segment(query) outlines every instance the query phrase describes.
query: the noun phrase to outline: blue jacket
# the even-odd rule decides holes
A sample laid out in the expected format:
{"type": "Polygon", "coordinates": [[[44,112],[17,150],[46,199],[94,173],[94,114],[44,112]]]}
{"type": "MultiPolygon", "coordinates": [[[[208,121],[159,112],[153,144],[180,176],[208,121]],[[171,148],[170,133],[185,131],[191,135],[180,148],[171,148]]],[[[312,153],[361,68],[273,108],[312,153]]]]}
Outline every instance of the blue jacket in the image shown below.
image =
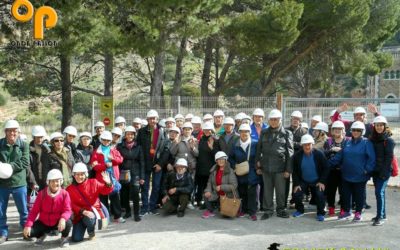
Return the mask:
{"type": "MultiPolygon", "coordinates": [[[[238,183],[243,184],[255,185],[261,183],[261,176],[256,174],[255,157],[256,155],[257,143],[252,140],[249,160],[249,174],[242,176],[237,176],[238,180],[238,183]]],[[[240,145],[240,138],[233,146],[228,158],[232,169],[235,169],[235,165],[243,162],[247,160],[249,147],[248,146],[246,151],[244,151],[240,145]]]]}
{"type": "MultiPolygon", "coordinates": [[[[251,137],[252,141],[257,142],[258,142],[259,138],[259,135],[258,134],[254,123],[252,123],[250,127],[251,127],[251,137]]],[[[262,130],[266,129],[267,128],[269,127],[264,123],[262,123],[262,130]]]]}
{"type": "Polygon", "coordinates": [[[341,164],[342,178],[349,182],[355,183],[366,182],[370,178],[370,174],[374,171],[375,167],[375,160],[376,160],[374,148],[372,143],[368,139],[364,138],[361,138],[356,140],[352,139],[347,141],[346,142],[343,149],[334,156],[333,158],[329,159],[329,166],[333,167],[337,166],[341,164]]]}

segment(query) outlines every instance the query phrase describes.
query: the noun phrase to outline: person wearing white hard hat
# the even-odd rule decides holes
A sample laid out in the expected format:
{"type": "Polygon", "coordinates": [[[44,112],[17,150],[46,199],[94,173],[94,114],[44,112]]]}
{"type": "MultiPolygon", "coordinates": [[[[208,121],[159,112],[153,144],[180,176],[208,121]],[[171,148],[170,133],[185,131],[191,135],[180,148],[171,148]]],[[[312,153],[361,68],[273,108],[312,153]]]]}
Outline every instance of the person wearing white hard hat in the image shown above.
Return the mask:
{"type": "Polygon", "coordinates": [[[367,139],[362,136],[365,130],[365,126],[363,122],[357,121],[353,123],[351,128],[352,132],[352,136],[350,140],[346,142],[342,150],[337,153],[333,158],[329,159],[329,164],[331,168],[340,165],[342,174],[343,199],[342,201],[344,210],[343,214],[339,214],[339,219],[348,219],[352,216],[351,209],[353,200],[355,203],[355,213],[353,219],[354,222],[358,222],[362,220],[361,214],[365,204],[366,194],[366,184],[375,168],[376,157],[373,144],[367,139]]]}
{"type": "Polygon", "coordinates": [[[135,118],[134,119],[132,123],[132,125],[136,130],[137,132],[142,126],[142,119],[137,117],[135,118]]]}
{"type": "Polygon", "coordinates": [[[185,116],[185,122],[191,122],[194,116],[193,114],[189,113],[185,116]]]}
{"type": "Polygon", "coordinates": [[[120,116],[119,116],[115,119],[114,123],[114,127],[117,127],[121,129],[122,131],[123,132],[124,132],[126,125],[126,119],[124,117],[120,116]]]}
{"type": "Polygon", "coordinates": [[[245,115],[245,113],[241,112],[237,114],[236,114],[234,118],[235,122],[235,124],[234,129],[235,133],[239,134],[239,128],[241,124],[242,120],[245,115]]]}
{"type": "Polygon", "coordinates": [[[227,161],[228,157],[223,151],[218,151],[215,155],[215,164],[211,169],[206,189],[204,191],[204,197],[207,210],[203,213],[202,218],[207,219],[215,216],[214,212],[215,208],[219,206],[219,201],[221,196],[226,196],[232,198],[236,195],[237,197],[237,185],[238,187],[237,179],[232,168],[230,166],[229,162],[227,161]]]}
{"type": "Polygon", "coordinates": [[[4,127],[5,137],[0,140],[0,220],[0,244],[4,243],[7,239],[9,234],[7,223],[7,211],[9,196],[12,195],[19,214],[19,223],[22,228],[25,224],[28,212],[27,207],[27,186],[26,177],[27,169],[29,166],[29,147],[26,143],[19,139],[19,134],[20,128],[19,123],[15,120],[8,120],[4,127]]]}
{"type": "Polygon", "coordinates": [[[140,200],[139,199],[140,185],[144,184],[145,173],[144,166],[145,165],[143,152],[141,146],[139,146],[135,140],[136,134],[136,129],[132,126],[128,126],[125,131],[125,136],[121,143],[117,144],[117,149],[120,153],[123,158],[123,162],[119,165],[120,170],[120,174],[121,190],[120,194],[121,204],[122,208],[125,208],[125,213],[124,218],[126,219],[132,217],[131,211],[130,200],[133,199],[133,219],[137,222],[141,221],[139,214],[140,210],[139,205],[140,200]]]}
{"type": "Polygon", "coordinates": [[[69,149],[76,162],[79,161],[77,151],[76,145],[74,141],[75,139],[78,135],[77,129],[73,126],[68,126],[64,129],[63,133],[65,136],[64,146],[69,149]]]}
{"type": "MultiPolygon", "coordinates": [[[[326,194],[328,206],[328,215],[333,216],[336,214],[335,209],[335,203],[336,193],[338,190],[339,196],[339,201],[343,200],[342,189],[341,185],[342,181],[341,170],[340,171],[341,166],[339,165],[330,169],[326,190],[326,194]]],[[[342,150],[346,142],[349,138],[345,137],[345,127],[342,121],[334,121],[331,127],[331,137],[328,138],[324,145],[325,156],[329,159],[333,158],[340,150],[342,150]]],[[[340,213],[343,214],[344,212],[342,204],[340,204],[340,213]]]]}
{"type": "Polygon", "coordinates": [[[371,141],[374,146],[376,157],[376,165],[375,170],[372,175],[375,188],[375,195],[377,203],[377,209],[376,216],[372,219],[373,223],[372,226],[380,226],[384,224],[385,220],[387,220],[386,205],[385,194],[385,190],[392,172],[392,168],[397,160],[394,154],[394,148],[396,145],[394,141],[391,137],[392,134],[388,126],[388,123],[386,118],[382,116],[376,116],[373,121],[374,125],[374,129],[370,138],[371,141]]]}
{"type": "Polygon", "coordinates": [[[295,217],[300,217],[304,215],[303,197],[305,192],[310,189],[315,196],[317,208],[317,213],[316,220],[322,222],[325,220],[325,195],[324,193],[329,173],[329,169],[327,160],[323,152],[314,148],[314,138],[310,135],[307,134],[302,136],[301,141],[301,149],[294,154],[293,161],[293,197],[295,201],[295,206],[296,210],[292,215],[295,217]]]}
{"type": "Polygon", "coordinates": [[[160,193],[163,170],[167,165],[166,158],[166,154],[169,153],[167,146],[165,145],[168,138],[165,137],[164,129],[157,124],[158,118],[158,113],[154,109],[147,112],[147,118],[148,124],[140,129],[137,136],[137,142],[142,148],[144,156],[145,166],[145,176],[144,183],[141,188],[142,207],[139,215],[143,216],[149,213],[156,215],[157,213],[157,204],[159,201],[159,193],[160,193]],[[151,194],[149,198],[150,183],[150,179],[152,184],[151,194]]]}
{"type": "Polygon", "coordinates": [[[214,113],[213,117],[214,125],[215,134],[218,135],[222,135],[224,131],[223,125],[223,121],[225,116],[223,111],[221,110],[216,110],[214,113]]]}
{"type": "Polygon", "coordinates": [[[123,162],[123,158],[120,153],[115,147],[111,146],[112,138],[112,133],[106,130],[100,135],[101,144],[93,153],[90,162],[90,164],[95,172],[96,179],[100,182],[103,182],[102,172],[106,171],[110,176],[110,178],[114,186],[114,189],[112,193],[108,195],[100,195],[100,200],[114,216],[114,221],[118,223],[124,223],[125,219],[122,217],[122,213],[119,195],[119,193],[121,186],[119,182],[120,176],[119,165],[123,162]]]}
{"type": "Polygon", "coordinates": [[[123,134],[123,132],[119,127],[115,127],[111,130],[112,138],[111,146],[114,147],[119,143],[121,142],[123,134]]]}
{"type": "Polygon", "coordinates": [[[165,129],[166,127],[166,119],[162,119],[159,121],[159,125],[163,128],[165,129]]]}
{"type": "Polygon", "coordinates": [[[205,114],[203,117],[203,123],[209,122],[213,122],[213,116],[210,114],[205,114]]]}
{"type": "Polygon", "coordinates": [[[193,129],[192,133],[193,137],[195,137],[199,142],[201,138],[202,137],[203,133],[201,125],[202,125],[202,121],[200,117],[198,116],[194,116],[192,119],[192,123],[193,129]]]}
{"type": "MultiPolygon", "coordinates": [[[[92,145],[91,146],[92,135],[88,132],[83,132],[79,134],[79,143],[77,147],[77,150],[79,162],[84,162],[87,166],[90,162],[91,155],[93,154],[94,149],[92,145]]],[[[89,171],[89,178],[93,178],[95,177],[95,173],[91,168],[89,171]]]]}
{"type": "Polygon", "coordinates": [[[235,123],[232,117],[226,117],[224,120],[223,124],[224,128],[224,131],[219,138],[219,144],[220,150],[225,152],[226,154],[230,153],[233,146],[239,139],[239,137],[234,131],[234,127],[235,123]]]}
{"type": "Polygon", "coordinates": [[[241,124],[246,124],[251,125],[252,121],[251,117],[247,116],[249,115],[244,114],[242,118],[241,124]]]}
{"type": "Polygon", "coordinates": [[[27,220],[24,226],[23,234],[25,238],[37,238],[34,246],[42,246],[45,239],[51,231],[56,231],[61,232],[61,236],[60,247],[64,247],[69,246],[69,242],[68,237],[72,227],[71,214],[72,216],[71,202],[69,194],[67,191],[61,188],[63,180],[63,175],[59,170],[55,169],[48,172],[46,180],[48,187],[38,192],[38,197],[29,213],[27,220]],[[48,208],[51,203],[51,209],[48,208]]]}
{"type": "MultiPolygon", "coordinates": [[[[340,117],[340,113],[341,113],[348,110],[348,105],[347,103],[343,103],[337,108],[335,113],[333,117],[332,116],[332,121],[336,121],[338,120],[342,121],[345,125],[346,129],[346,136],[350,137],[352,136],[351,129],[352,123],[356,121],[359,121],[365,124],[365,130],[363,135],[365,138],[369,138],[373,131],[373,123],[368,123],[367,120],[367,111],[362,107],[356,107],[353,112],[354,121],[345,120],[340,117]]],[[[370,103],[369,103],[367,108],[370,113],[371,113],[376,117],[380,115],[377,108],[374,104],[370,103]]]]}
{"type": "Polygon", "coordinates": [[[172,117],[168,117],[165,121],[166,127],[165,125],[166,130],[167,130],[175,126],[175,122],[176,123],[174,118],[172,117]]]}
{"type": "Polygon", "coordinates": [[[232,167],[235,171],[238,181],[238,187],[239,195],[242,200],[241,208],[238,214],[238,217],[244,217],[246,213],[249,215],[249,219],[253,221],[257,221],[257,185],[261,184],[261,178],[256,172],[255,160],[257,143],[250,137],[251,129],[248,124],[242,124],[239,129],[239,133],[240,137],[238,141],[235,142],[229,155],[229,161],[232,167]],[[248,166],[248,173],[244,172],[239,172],[237,168],[244,164],[248,166]]]}
{"type": "Polygon", "coordinates": [[[328,137],[329,129],[329,125],[324,122],[319,122],[313,129],[313,133],[312,135],[315,141],[314,149],[315,148],[321,150],[323,150],[323,147],[328,137]]]}
{"type": "Polygon", "coordinates": [[[219,146],[218,139],[215,138],[213,134],[214,130],[213,122],[207,122],[202,125],[203,131],[203,135],[199,142],[198,151],[199,149],[199,155],[197,161],[197,167],[196,171],[195,182],[197,185],[197,190],[195,199],[197,204],[201,209],[205,209],[205,204],[202,204],[203,197],[204,193],[204,189],[206,188],[209,176],[210,176],[210,170],[215,163],[215,159],[214,158],[215,154],[219,151],[219,146]]]}
{"type": "Polygon", "coordinates": [[[262,174],[264,186],[264,200],[263,204],[265,211],[261,219],[265,220],[271,217],[274,211],[274,207],[273,198],[275,189],[276,203],[276,213],[278,217],[285,218],[289,218],[289,215],[286,209],[285,199],[286,187],[286,179],[290,177],[292,170],[293,142],[293,136],[291,132],[285,129],[282,125],[282,113],[276,109],[272,109],[268,116],[269,127],[262,131],[260,138],[257,145],[257,153],[256,158],[258,174],[262,174]]]}
{"type": "Polygon", "coordinates": [[[253,112],[252,116],[252,120],[253,122],[251,125],[251,129],[252,129],[251,133],[251,137],[254,141],[258,142],[258,140],[262,130],[267,128],[268,126],[263,121],[265,117],[265,114],[263,110],[259,108],[256,108],[253,112]]]}
{"type": "Polygon", "coordinates": [[[190,204],[191,195],[193,191],[193,179],[191,175],[187,170],[188,166],[186,159],[182,158],[177,158],[175,165],[175,171],[168,173],[165,179],[162,191],[162,197],[163,209],[164,215],[169,215],[176,212],[178,217],[184,217],[186,207],[190,204]]]}
{"type": "Polygon", "coordinates": [[[178,114],[174,117],[176,126],[181,129],[183,124],[184,124],[185,120],[184,116],[182,114],[178,114]]]}
{"type": "Polygon", "coordinates": [[[313,135],[313,131],[315,126],[320,122],[322,122],[322,116],[320,115],[314,115],[311,119],[310,127],[309,130],[309,134],[312,135],[313,135]]]}
{"type": "Polygon", "coordinates": [[[88,179],[88,170],[85,164],[80,162],[74,165],[72,171],[74,180],[72,184],[68,186],[66,190],[69,194],[71,199],[71,205],[73,213],[73,227],[71,240],[75,242],[79,242],[83,241],[85,233],[87,232],[89,236],[89,240],[95,240],[95,227],[97,223],[98,229],[105,228],[109,218],[109,214],[106,208],[101,203],[99,199],[99,195],[107,195],[113,191],[113,185],[109,175],[105,170],[101,174],[101,181],[94,179],[88,179]],[[100,219],[102,223],[99,223],[100,219]]]}
{"type": "Polygon", "coordinates": [[[101,133],[105,130],[105,124],[103,122],[99,121],[95,124],[94,128],[96,133],[92,138],[91,144],[95,150],[97,147],[101,144],[100,137],[101,133]]]}
{"type": "Polygon", "coordinates": [[[46,174],[44,170],[43,161],[46,153],[49,153],[50,151],[49,145],[47,143],[44,138],[47,134],[43,126],[34,126],[32,129],[32,136],[33,140],[29,143],[30,155],[30,167],[32,172],[34,176],[34,179],[40,190],[46,186],[46,174]]]}

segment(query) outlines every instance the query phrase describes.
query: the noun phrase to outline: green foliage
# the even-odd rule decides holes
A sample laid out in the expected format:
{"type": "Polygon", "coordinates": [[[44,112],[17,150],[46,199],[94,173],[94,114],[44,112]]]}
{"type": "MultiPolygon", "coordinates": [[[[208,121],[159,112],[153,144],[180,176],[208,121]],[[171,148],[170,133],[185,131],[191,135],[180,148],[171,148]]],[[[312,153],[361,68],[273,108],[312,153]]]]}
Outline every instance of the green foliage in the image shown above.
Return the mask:
{"type": "Polygon", "coordinates": [[[72,106],[73,114],[80,114],[85,117],[91,117],[92,113],[92,102],[93,104],[92,95],[90,94],[80,92],[75,94],[72,99],[72,106]]]}
{"type": "Polygon", "coordinates": [[[7,100],[5,96],[4,95],[0,93],[0,106],[3,106],[7,104],[7,100]]]}

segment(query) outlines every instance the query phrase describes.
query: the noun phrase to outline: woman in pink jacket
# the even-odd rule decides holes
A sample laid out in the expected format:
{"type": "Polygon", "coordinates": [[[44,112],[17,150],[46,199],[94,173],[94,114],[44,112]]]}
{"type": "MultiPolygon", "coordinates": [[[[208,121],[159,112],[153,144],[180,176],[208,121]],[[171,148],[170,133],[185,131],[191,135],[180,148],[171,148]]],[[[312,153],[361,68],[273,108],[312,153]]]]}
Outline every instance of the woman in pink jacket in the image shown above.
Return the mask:
{"type": "Polygon", "coordinates": [[[47,235],[50,231],[57,230],[62,233],[60,246],[65,247],[69,245],[68,238],[69,233],[72,227],[72,222],[70,218],[72,214],[70,197],[67,191],[61,188],[63,181],[63,176],[60,170],[54,169],[48,172],[46,181],[48,186],[39,192],[33,207],[30,212],[27,219],[23,232],[24,238],[29,238],[36,237],[37,239],[35,245],[41,246],[47,235]],[[36,219],[39,214],[39,217],[36,221],[36,219]]]}

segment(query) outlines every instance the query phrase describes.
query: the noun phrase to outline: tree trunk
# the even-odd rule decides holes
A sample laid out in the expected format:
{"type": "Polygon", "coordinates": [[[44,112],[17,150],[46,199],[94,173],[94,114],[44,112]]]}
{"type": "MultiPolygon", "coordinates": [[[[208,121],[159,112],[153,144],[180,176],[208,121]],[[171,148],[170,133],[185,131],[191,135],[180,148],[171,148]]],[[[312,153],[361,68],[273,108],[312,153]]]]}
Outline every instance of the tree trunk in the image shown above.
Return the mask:
{"type": "Polygon", "coordinates": [[[181,95],[182,77],[182,64],[186,49],[187,42],[187,38],[185,37],[181,39],[180,49],[177,57],[176,66],[175,78],[174,81],[172,95],[174,98],[172,99],[174,112],[177,113],[179,104],[178,101],[179,101],[177,97],[181,95]]]}
{"type": "Polygon", "coordinates": [[[62,100],[62,118],[61,131],[62,129],[63,131],[66,126],[71,125],[72,119],[72,88],[70,70],[71,61],[70,56],[65,55],[61,55],[60,57],[61,73],[61,78],[62,100]]]}
{"type": "Polygon", "coordinates": [[[105,56],[104,81],[104,96],[113,96],[113,54],[110,53],[106,53],[105,56]]]}
{"type": "Polygon", "coordinates": [[[155,61],[153,75],[153,79],[151,88],[150,93],[150,107],[154,109],[159,109],[161,106],[162,89],[164,72],[164,63],[165,53],[166,52],[162,51],[155,56],[155,61]]]}
{"type": "Polygon", "coordinates": [[[207,109],[209,107],[209,103],[207,102],[207,98],[210,96],[208,87],[210,78],[210,75],[212,63],[212,55],[213,43],[212,38],[208,38],[206,41],[205,53],[203,70],[202,74],[201,83],[201,89],[202,103],[203,109],[207,109]]]}

